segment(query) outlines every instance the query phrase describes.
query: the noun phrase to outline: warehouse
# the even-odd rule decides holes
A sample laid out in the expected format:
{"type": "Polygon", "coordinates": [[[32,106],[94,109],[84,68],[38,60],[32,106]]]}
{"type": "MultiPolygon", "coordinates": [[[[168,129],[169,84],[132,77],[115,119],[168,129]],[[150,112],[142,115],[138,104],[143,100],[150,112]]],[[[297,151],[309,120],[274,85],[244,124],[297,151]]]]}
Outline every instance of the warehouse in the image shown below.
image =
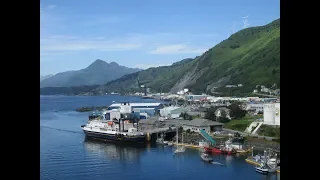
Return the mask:
{"type": "Polygon", "coordinates": [[[218,123],[220,122],[213,121],[206,119],[197,119],[199,118],[188,121],[184,121],[182,126],[184,130],[188,130],[188,129],[193,132],[199,132],[201,128],[202,129],[204,130],[208,133],[212,133],[216,131],[221,131],[223,127],[223,123],[218,123]]]}

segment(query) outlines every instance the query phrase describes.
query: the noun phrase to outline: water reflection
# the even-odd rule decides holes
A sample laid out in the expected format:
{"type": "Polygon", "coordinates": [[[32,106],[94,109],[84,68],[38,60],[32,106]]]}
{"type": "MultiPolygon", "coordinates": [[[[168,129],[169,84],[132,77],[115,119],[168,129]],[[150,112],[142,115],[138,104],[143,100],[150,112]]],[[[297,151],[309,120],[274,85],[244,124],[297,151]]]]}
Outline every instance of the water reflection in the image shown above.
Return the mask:
{"type": "Polygon", "coordinates": [[[131,145],[121,144],[107,143],[90,139],[86,138],[85,137],[84,144],[84,145],[87,151],[93,154],[97,154],[103,156],[108,159],[113,160],[117,160],[123,162],[139,162],[140,160],[140,154],[145,151],[146,146],[142,145],[134,145],[136,146],[131,145]]]}

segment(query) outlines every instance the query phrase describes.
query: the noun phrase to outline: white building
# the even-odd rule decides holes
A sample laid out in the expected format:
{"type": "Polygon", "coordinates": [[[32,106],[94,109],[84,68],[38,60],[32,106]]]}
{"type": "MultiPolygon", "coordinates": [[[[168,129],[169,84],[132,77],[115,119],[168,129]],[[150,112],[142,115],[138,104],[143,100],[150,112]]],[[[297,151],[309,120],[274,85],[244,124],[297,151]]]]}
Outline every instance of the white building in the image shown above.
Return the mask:
{"type": "Polygon", "coordinates": [[[264,104],[264,124],[269,125],[280,125],[280,103],[272,103],[268,104],[264,104]]]}
{"type": "Polygon", "coordinates": [[[187,112],[188,110],[186,108],[176,107],[166,107],[162,109],[160,109],[160,116],[163,117],[170,117],[176,119],[174,118],[179,118],[180,114],[183,113],[187,112]]]}
{"type": "Polygon", "coordinates": [[[181,107],[168,106],[170,107],[166,107],[162,109],[160,109],[160,116],[164,117],[168,117],[171,116],[171,111],[175,110],[180,108],[181,107]]]}
{"type": "Polygon", "coordinates": [[[264,112],[264,104],[262,103],[248,103],[246,107],[246,110],[249,111],[255,111],[256,113],[260,112],[264,112]]]}

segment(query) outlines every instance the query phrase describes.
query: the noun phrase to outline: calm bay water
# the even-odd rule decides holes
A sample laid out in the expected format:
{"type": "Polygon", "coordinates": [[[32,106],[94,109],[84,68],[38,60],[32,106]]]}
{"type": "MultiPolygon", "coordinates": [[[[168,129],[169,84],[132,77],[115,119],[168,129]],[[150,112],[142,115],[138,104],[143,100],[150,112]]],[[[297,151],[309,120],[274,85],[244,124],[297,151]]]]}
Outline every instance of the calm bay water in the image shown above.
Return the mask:
{"type": "Polygon", "coordinates": [[[88,113],[80,113],[73,111],[77,108],[85,106],[102,106],[109,105],[114,101],[119,102],[123,101],[140,102],[155,102],[155,100],[145,99],[141,99],[136,97],[114,96],[90,97],[50,96],[40,96],[40,174],[41,180],[139,180],[137,179],[146,180],[187,179],[198,180],[203,179],[234,180],[251,180],[268,179],[273,180],[280,179],[280,174],[265,175],[261,175],[254,171],[254,166],[245,162],[245,156],[231,156],[221,155],[213,156],[214,160],[223,164],[223,166],[202,162],[199,155],[199,151],[195,149],[187,149],[185,153],[180,155],[173,155],[173,151],[172,147],[164,146],[151,146],[133,147],[125,145],[119,145],[89,140],[86,139],[80,127],[81,125],[86,123],[87,119],[88,113]]]}

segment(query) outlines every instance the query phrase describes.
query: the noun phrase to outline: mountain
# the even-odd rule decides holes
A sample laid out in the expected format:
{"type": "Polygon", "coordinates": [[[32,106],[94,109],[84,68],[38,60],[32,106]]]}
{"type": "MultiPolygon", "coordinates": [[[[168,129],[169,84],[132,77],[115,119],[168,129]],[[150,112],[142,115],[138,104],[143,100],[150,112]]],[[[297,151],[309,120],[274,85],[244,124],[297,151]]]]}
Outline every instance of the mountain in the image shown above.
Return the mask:
{"type": "Polygon", "coordinates": [[[40,81],[44,80],[53,76],[52,74],[48,74],[50,75],[40,76],[40,81]]]}
{"type": "Polygon", "coordinates": [[[126,74],[134,73],[140,71],[140,69],[134,68],[129,68],[118,64],[114,62],[108,63],[102,60],[98,59],[88,66],[87,68],[76,71],[70,71],[59,73],[55,75],[40,81],[40,87],[67,87],[76,86],[91,85],[104,84],[110,81],[121,77],[126,74]]]}
{"type": "MultiPolygon", "coordinates": [[[[275,83],[280,88],[280,18],[266,25],[247,28],[239,31],[210,49],[200,56],[193,58],[188,58],[168,66],[153,68],[125,75],[118,79],[113,80],[105,84],[98,87],[92,87],[89,94],[104,94],[107,92],[115,92],[124,93],[141,91],[137,82],[138,78],[140,82],[150,88],[154,92],[170,92],[174,93],[187,87],[192,93],[219,93],[229,95],[239,95],[252,92],[256,85],[264,85],[269,87],[275,83]],[[226,88],[225,85],[236,85],[241,83],[243,87],[233,88],[226,88]]],[[[88,92],[88,88],[83,92],[80,93],[78,88],[78,93],[83,94],[88,92]]]]}

